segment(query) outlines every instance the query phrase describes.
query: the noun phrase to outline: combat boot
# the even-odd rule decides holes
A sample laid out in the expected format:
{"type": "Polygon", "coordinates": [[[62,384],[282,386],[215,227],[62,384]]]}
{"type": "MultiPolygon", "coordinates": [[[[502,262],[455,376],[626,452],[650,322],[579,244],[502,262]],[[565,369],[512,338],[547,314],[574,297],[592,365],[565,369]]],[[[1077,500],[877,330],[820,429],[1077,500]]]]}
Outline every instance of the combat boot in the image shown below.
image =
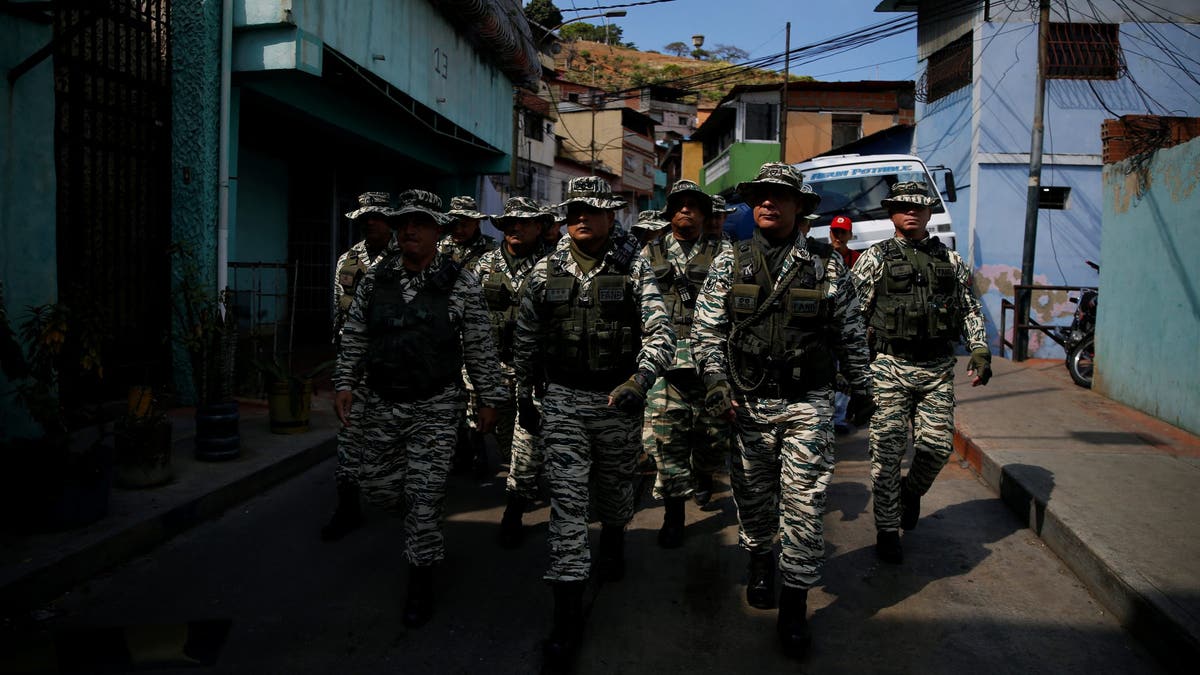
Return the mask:
{"type": "Polygon", "coordinates": [[[811,643],[811,634],[807,620],[807,589],[794,588],[784,585],[779,596],[779,606],[777,620],[777,631],[784,651],[790,656],[797,659],[802,658],[807,651],[811,643]]]}
{"type": "Polygon", "coordinates": [[[338,502],[333,515],[328,523],[322,527],[320,535],[322,540],[327,542],[338,541],[362,525],[363,519],[358,486],[350,482],[337,482],[337,488],[338,502]]]}
{"type": "Polygon", "coordinates": [[[898,531],[878,531],[877,536],[876,551],[878,558],[886,563],[900,565],[903,561],[903,554],[900,542],[900,536],[898,531]]]}
{"type": "Polygon", "coordinates": [[[658,542],[660,547],[670,549],[679,548],[683,543],[685,520],[685,507],[686,497],[664,497],[664,503],[665,511],[663,524],[658,534],[658,542]]]}
{"type": "Polygon", "coordinates": [[[711,500],[714,488],[714,482],[712,474],[706,473],[696,473],[696,482],[697,484],[692,496],[694,501],[697,505],[702,507],[707,505],[711,500]]]}
{"type": "Polygon", "coordinates": [[[511,550],[519,547],[523,538],[524,531],[522,522],[523,514],[526,508],[528,500],[524,497],[515,493],[509,493],[506,507],[500,524],[499,543],[502,548],[511,550]]]}
{"type": "Polygon", "coordinates": [[[409,628],[416,628],[425,624],[432,617],[433,609],[433,567],[429,565],[410,565],[408,590],[403,610],[402,619],[404,625],[409,628]]]}
{"type": "Polygon", "coordinates": [[[569,672],[581,644],[583,628],[583,596],[586,582],[582,581],[552,582],[554,598],[554,623],[550,634],[543,644],[544,663],[542,671],[544,675],[555,675],[569,672]]]}
{"type": "Polygon", "coordinates": [[[625,574],[624,545],[624,527],[620,525],[603,525],[600,537],[597,559],[597,574],[601,581],[614,582],[622,580],[625,574]]]}
{"type": "Polygon", "coordinates": [[[749,605],[759,609],[769,609],[774,606],[775,594],[775,574],[776,570],[775,555],[773,551],[768,551],[763,553],[751,553],[747,572],[748,576],[746,592],[746,598],[749,605]]]}
{"type": "Polygon", "coordinates": [[[921,496],[908,490],[906,477],[901,479],[900,484],[900,502],[901,510],[900,525],[905,531],[914,529],[917,525],[920,514],[920,510],[921,496]]]}

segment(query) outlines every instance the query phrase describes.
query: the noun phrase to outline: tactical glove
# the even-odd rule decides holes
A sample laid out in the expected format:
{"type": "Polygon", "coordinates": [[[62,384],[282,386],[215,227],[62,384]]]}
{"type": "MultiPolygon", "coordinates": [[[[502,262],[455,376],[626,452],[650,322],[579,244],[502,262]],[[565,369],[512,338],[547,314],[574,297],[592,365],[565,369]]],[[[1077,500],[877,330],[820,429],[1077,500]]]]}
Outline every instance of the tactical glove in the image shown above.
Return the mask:
{"type": "Polygon", "coordinates": [[[540,412],[534,404],[532,397],[526,396],[522,396],[517,398],[518,423],[522,428],[531,433],[537,433],[541,422],[541,416],[540,412]]]}
{"type": "Polygon", "coordinates": [[[706,412],[713,417],[721,417],[727,414],[732,407],[732,388],[726,379],[718,379],[710,382],[708,386],[704,402],[706,412]]]}
{"type": "Polygon", "coordinates": [[[847,408],[847,417],[857,426],[863,426],[869,423],[872,416],[877,407],[871,393],[864,391],[851,392],[847,408]]]}
{"type": "Polygon", "coordinates": [[[614,389],[609,395],[612,405],[624,412],[631,415],[639,414],[644,410],[646,391],[652,386],[654,379],[653,374],[646,370],[641,370],[631,378],[614,389]]]}
{"type": "Polygon", "coordinates": [[[974,373],[979,379],[981,385],[986,385],[992,376],[991,361],[991,352],[985,349],[972,350],[968,368],[968,372],[974,373]]]}

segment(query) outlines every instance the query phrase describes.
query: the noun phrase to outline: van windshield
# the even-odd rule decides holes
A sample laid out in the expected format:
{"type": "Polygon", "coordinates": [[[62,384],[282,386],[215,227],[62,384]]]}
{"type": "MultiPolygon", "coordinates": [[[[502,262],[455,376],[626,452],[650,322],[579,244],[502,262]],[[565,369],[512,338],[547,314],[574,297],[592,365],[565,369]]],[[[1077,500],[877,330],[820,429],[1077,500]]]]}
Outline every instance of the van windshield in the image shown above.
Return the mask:
{"type": "MultiPolygon", "coordinates": [[[[823,171],[814,173],[811,182],[806,175],[806,181],[822,199],[815,213],[820,217],[812,222],[813,227],[828,226],[836,215],[845,215],[853,221],[888,220],[887,210],[880,206],[881,200],[887,197],[891,186],[897,182],[908,181],[926,182],[934,192],[936,185],[930,183],[927,174],[921,172],[875,173],[866,175],[821,179],[825,176],[863,171],[859,168],[840,171],[823,171]]],[[[945,212],[944,205],[940,202],[931,209],[934,214],[945,212]]]]}

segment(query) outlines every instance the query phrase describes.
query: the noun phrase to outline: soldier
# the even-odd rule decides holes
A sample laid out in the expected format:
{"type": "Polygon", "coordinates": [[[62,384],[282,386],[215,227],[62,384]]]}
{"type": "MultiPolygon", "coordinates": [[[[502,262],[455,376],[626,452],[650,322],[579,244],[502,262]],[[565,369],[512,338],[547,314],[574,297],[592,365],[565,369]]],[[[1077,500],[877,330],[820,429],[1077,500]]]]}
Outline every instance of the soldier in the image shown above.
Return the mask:
{"type": "Polygon", "coordinates": [[[647,244],[662,237],[670,224],[666,221],[662,220],[660,212],[656,210],[643,210],[639,214],[636,222],[630,226],[630,233],[643,244],[647,244]]]}
{"type": "Polygon", "coordinates": [[[547,225],[542,235],[542,241],[547,251],[553,250],[557,245],[558,241],[562,238],[562,228],[566,222],[565,215],[555,214],[552,223],[547,225]]]}
{"type": "Polygon", "coordinates": [[[811,640],[806,618],[808,589],[817,582],[824,552],[822,522],[827,488],[833,469],[831,416],[835,358],[845,364],[855,391],[853,409],[870,409],[868,357],[865,332],[852,288],[828,274],[826,262],[807,249],[796,220],[814,209],[820,198],[804,189],[801,175],[785,163],[764,163],[755,180],[738,184],[738,191],[752,207],[756,225],[753,236],[725,250],[715,260],[698,301],[692,330],[693,348],[707,387],[706,404],[709,414],[736,421],[738,452],[733,456],[731,478],[739,512],[741,545],[750,553],[746,597],[751,606],[764,609],[774,606],[774,539],[782,526],[781,577],[777,631],[785,649],[795,656],[803,655],[811,640]]]}
{"type": "MultiPolygon", "coordinates": [[[[481,232],[480,222],[490,216],[476,210],[476,200],[469,196],[452,197],[447,214],[450,218],[449,232],[438,242],[438,251],[448,255],[464,269],[477,273],[477,265],[483,254],[496,249],[498,245],[495,239],[481,232]]],[[[474,466],[476,475],[480,478],[485,477],[489,470],[488,459],[482,433],[473,424],[476,396],[465,371],[463,377],[469,399],[467,413],[458,432],[458,438],[452,469],[454,473],[467,473],[474,466]]]]}
{"type": "MultiPolygon", "coordinates": [[[[339,257],[335,271],[333,287],[333,298],[335,310],[334,331],[335,351],[340,345],[342,328],[359,282],[386,254],[395,251],[395,242],[389,220],[392,212],[389,193],[384,192],[366,192],[358,196],[359,208],[344,215],[351,220],[354,227],[363,229],[364,238],[339,257]]],[[[320,530],[323,541],[337,541],[361,525],[362,518],[357,475],[361,465],[365,430],[374,421],[363,419],[362,414],[365,397],[365,385],[361,381],[354,386],[354,403],[349,414],[351,424],[339,430],[335,479],[337,487],[338,503],[331,520],[320,530]]]]}
{"type": "Polygon", "coordinates": [[[543,438],[551,497],[550,542],[551,564],[544,578],[552,584],[555,600],[554,627],[543,647],[548,670],[565,670],[577,652],[582,635],[582,597],[591,566],[588,542],[589,478],[595,478],[596,509],[602,524],[597,569],[600,579],[613,582],[624,576],[624,528],[634,513],[634,475],[645,395],[670,357],[675,338],[652,272],[633,237],[613,231],[615,211],[625,206],[604,180],[591,176],[571,179],[566,197],[568,237],[535,266],[521,302],[514,348],[519,393],[519,423],[529,429],[537,428],[538,412],[526,394],[545,381],[543,438]]]}
{"type": "Polygon", "coordinates": [[[726,221],[729,215],[737,211],[736,207],[729,207],[723,197],[719,195],[714,195],[711,197],[713,206],[713,214],[705,228],[705,236],[709,237],[718,238],[731,242],[735,241],[734,237],[724,229],[726,221]]]}
{"type": "Polygon", "coordinates": [[[363,417],[378,424],[364,449],[363,464],[372,468],[359,474],[363,497],[390,505],[402,501],[404,510],[405,557],[409,564],[409,585],[402,618],[407,627],[424,625],[433,612],[433,565],[445,556],[441,528],[446,482],[458,422],[464,411],[461,372],[464,364],[482,400],[477,414],[480,431],[489,432],[495,423],[495,409],[508,396],[494,368],[497,358],[482,294],[475,275],[435,249],[443,226],[440,197],[424,191],[410,190],[401,194],[396,212],[398,253],[388,256],[365,274],[347,315],[335,372],[335,411],[345,426],[354,425],[350,414],[359,377],[365,368],[367,389],[363,417]]]}
{"type": "Polygon", "coordinates": [[[874,515],[877,532],[876,553],[882,561],[899,565],[903,559],[898,528],[910,531],[917,525],[921,500],[952,453],[954,393],[954,345],[964,334],[971,355],[968,373],[973,376],[972,386],[986,385],[991,376],[990,355],[980,304],[971,291],[970,272],[961,257],[926,231],[932,208],[940,202],[922,182],[897,182],[881,202],[895,226],[895,236],[866,249],[853,269],[853,280],[870,333],[871,346],[876,355],[871,365],[878,406],[870,423],[874,515]],[[902,478],[899,469],[907,448],[910,425],[915,453],[907,475],[902,478]]]}
{"type": "Polygon", "coordinates": [[[516,376],[513,367],[512,349],[519,303],[534,265],[546,252],[541,237],[546,226],[553,224],[553,214],[526,197],[513,197],[506,200],[504,212],[492,218],[505,236],[499,248],[484,254],[479,263],[479,274],[492,322],[493,334],[497,342],[501,373],[514,402],[499,409],[495,434],[501,455],[510,465],[506,484],[507,504],[502,518],[499,538],[502,548],[517,548],[523,536],[522,518],[527,506],[538,498],[538,477],[544,465],[543,451],[540,436],[516,424],[516,376]]]}
{"type": "Polygon", "coordinates": [[[669,222],[668,234],[646,245],[643,254],[650,264],[675,327],[676,341],[673,362],[648,395],[644,430],[654,438],[650,448],[657,469],[654,493],[664,501],[664,522],[658,534],[658,544],[665,548],[678,548],[683,542],[686,500],[690,494],[700,506],[707,504],[713,492],[713,474],[722,467],[729,448],[729,422],[707,414],[704,406],[705,390],[693,358],[690,333],[695,302],[712,262],[724,247],[724,240],[701,236],[711,216],[712,200],[695,182],[681,179],[673,185],[668,195],[667,204],[659,216],[669,222]]]}

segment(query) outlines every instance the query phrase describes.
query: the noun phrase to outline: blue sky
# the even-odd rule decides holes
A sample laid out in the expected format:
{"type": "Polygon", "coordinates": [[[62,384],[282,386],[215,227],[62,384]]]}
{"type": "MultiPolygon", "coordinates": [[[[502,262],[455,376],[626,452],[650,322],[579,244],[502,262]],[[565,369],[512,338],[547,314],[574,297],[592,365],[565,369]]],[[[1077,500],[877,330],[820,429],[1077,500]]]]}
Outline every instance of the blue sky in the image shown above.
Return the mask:
{"type": "MultiPolygon", "coordinates": [[[[658,4],[627,7],[628,16],[607,20],[622,28],[625,40],[632,42],[640,49],[662,51],[664,45],[678,40],[690,46],[692,34],[704,34],[706,48],[728,43],[750,52],[751,58],[783,53],[785,46],[785,22],[792,22],[792,47],[810,44],[900,15],[873,12],[878,0],[674,0],[658,4]]],[[[877,79],[890,80],[913,79],[917,70],[915,30],[810,63],[798,65],[793,61],[792,72],[828,81],[877,79]]],[[[596,12],[593,8],[638,1],[634,0],[555,0],[565,19],[596,12]],[[579,8],[578,14],[567,10],[579,8]]],[[[601,23],[604,19],[590,19],[590,23],[601,23]]]]}

